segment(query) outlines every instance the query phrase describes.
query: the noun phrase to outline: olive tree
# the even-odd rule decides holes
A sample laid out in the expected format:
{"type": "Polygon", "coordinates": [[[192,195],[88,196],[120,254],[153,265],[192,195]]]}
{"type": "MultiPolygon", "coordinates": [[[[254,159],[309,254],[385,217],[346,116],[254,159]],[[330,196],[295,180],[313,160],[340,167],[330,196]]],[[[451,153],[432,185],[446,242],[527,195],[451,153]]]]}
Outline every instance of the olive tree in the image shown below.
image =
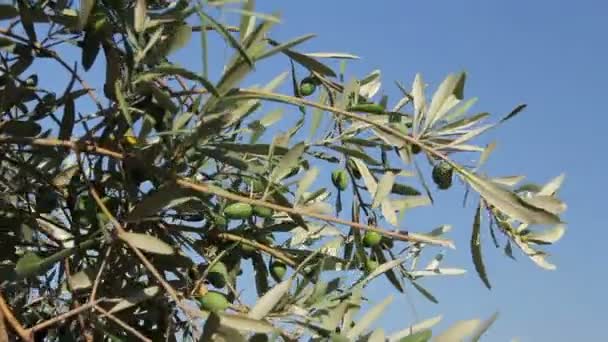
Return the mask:
{"type": "Polygon", "coordinates": [[[369,283],[383,282],[397,294],[409,287],[431,301],[438,301],[420,282],[426,277],[463,274],[465,269],[441,267],[441,250],[454,248],[447,224],[434,229],[406,226],[404,213],[422,206],[432,206],[437,191],[461,191],[469,208],[472,226],[469,249],[473,268],[485,286],[491,287],[482,258],[482,241],[502,235],[508,255],[518,249],[543,269],[554,269],[539,246],[555,243],[566,229],[559,217],[566,205],[556,197],[564,176],[559,176],[543,184],[523,183],[524,176],[491,177],[482,170],[495,145],[479,146],[477,138],[520,113],[526,105],[493,122],[489,114],[471,112],[476,99],[464,97],[466,72],[452,73],[430,92],[420,73],[405,83],[395,79],[396,100],[382,95],[382,73],[376,69],[361,77],[347,73],[346,62],[356,63],[357,56],[335,52],[303,53],[300,45],[314,37],[311,33],[286,41],[274,40],[272,30],[279,22],[279,14],[257,13],[253,1],[235,1],[89,0],[17,0],[0,4],[0,247],[0,341],[20,338],[25,341],[170,340],[229,341],[303,340],[322,341],[454,341],[466,337],[477,340],[497,317],[459,321],[443,332],[432,329],[439,318],[410,323],[400,331],[386,333],[377,320],[394,296],[370,303],[365,293],[369,283]],[[200,68],[187,68],[175,60],[186,49],[200,60],[200,68]],[[260,82],[260,67],[273,70],[274,75],[260,82]],[[420,256],[431,256],[432,263],[420,265],[420,256]],[[224,51],[232,51],[228,59],[221,60],[224,51]],[[223,65],[208,65],[218,59],[223,65]]]}

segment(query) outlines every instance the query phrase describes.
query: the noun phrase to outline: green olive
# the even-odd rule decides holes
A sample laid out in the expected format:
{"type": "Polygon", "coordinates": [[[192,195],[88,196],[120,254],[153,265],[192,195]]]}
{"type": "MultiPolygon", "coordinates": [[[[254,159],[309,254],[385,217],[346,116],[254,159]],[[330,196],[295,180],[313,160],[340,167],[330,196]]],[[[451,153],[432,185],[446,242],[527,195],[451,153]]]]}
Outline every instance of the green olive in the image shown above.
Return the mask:
{"type": "Polygon", "coordinates": [[[307,78],[302,79],[299,88],[300,95],[304,96],[308,96],[312,95],[315,91],[316,89],[316,85],[314,79],[310,77],[305,77],[307,78]]]}
{"type": "Polygon", "coordinates": [[[234,203],[225,207],[224,214],[227,218],[232,219],[246,219],[252,216],[253,212],[252,206],[246,203],[234,203]]]}
{"type": "Polygon", "coordinates": [[[452,166],[446,162],[441,162],[435,166],[432,171],[432,178],[435,183],[439,189],[444,190],[450,188],[452,184],[453,170],[452,166]]]}
{"type": "Polygon", "coordinates": [[[283,262],[276,260],[270,264],[270,273],[274,280],[278,282],[282,281],[282,280],[285,275],[287,270],[286,266],[283,262]]]}
{"type": "Polygon", "coordinates": [[[368,272],[373,272],[379,265],[380,264],[376,261],[371,259],[367,259],[365,263],[365,271],[368,272]]]}
{"type": "Polygon", "coordinates": [[[226,297],[223,293],[215,291],[209,291],[199,299],[199,303],[201,308],[208,311],[223,311],[229,307],[230,305],[226,297]]]}
{"type": "Polygon", "coordinates": [[[366,247],[371,247],[376,246],[380,243],[382,239],[382,235],[377,232],[373,231],[366,231],[363,238],[363,245],[366,247]]]}
{"type": "Polygon", "coordinates": [[[342,169],[338,169],[333,171],[331,176],[333,184],[341,191],[343,191],[347,188],[348,184],[348,174],[346,170],[342,169]]]}
{"type": "Polygon", "coordinates": [[[273,211],[272,209],[260,206],[253,206],[253,212],[256,216],[264,218],[268,218],[272,217],[273,213],[273,211]]]}

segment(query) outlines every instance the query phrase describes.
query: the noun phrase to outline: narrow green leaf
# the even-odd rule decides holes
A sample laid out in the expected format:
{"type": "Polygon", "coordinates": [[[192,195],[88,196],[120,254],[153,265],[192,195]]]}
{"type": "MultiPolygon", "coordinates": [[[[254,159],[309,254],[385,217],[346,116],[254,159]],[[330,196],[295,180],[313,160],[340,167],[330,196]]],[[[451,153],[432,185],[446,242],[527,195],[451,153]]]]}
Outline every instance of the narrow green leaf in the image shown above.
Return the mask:
{"type": "Polygon", "coordinates": [[[565,233],[566,227],[565,225],[560,224],[544,230],[537,232],[532,232],[528,233],[525,237],[526,241],[533,243],[542,244],[552,244],[560,240],[565,233]]]}
{"type": "Polygon", "coordinates": [[[367,99],[369,99],[375,95],[379,90],[381,86],[381,71],[377,69],[366,75],[361,81],[360,79],[359,95],[367,99]]]}
{"type": "Polygon", "coordinates": [[[414,287],[417,290],[426,298],[430,301],[436,304],[438,304],[439,303],[437,299],[427,290],[416,282],[412,281],[411,282],[411,283],[414,287]]]}
{"type": "Polygon", "coordinates": [[[392,193],[405,196],[417,196],[421,195],[420,191],[406,184],[394,183],[391,190],[392,193]]]}
{"type": "Polygon", "coordinates": [[[387,171],[382,177],[379,181],[376,191],[374,194],[372,208],[377,208],[388,196],[391,192],[395,181],[395,174],[389,171],[387,171]]]}
{"type": "Polygon", "coordinates": [[[85,32],[82,49],[81,58],[81,62],[85,71],[88,71],[93,65],[98,55],[101,48],[101,44],[99,38],[91,31],[87,31],[89,32],[85,32]]]}
{"type": "MultiPolygon", "coordinates": [[[[310,126],[310,131],[308,140],[313,141],[322,121],[323,117],[323,110],[315,107],[312,111],[312,116],[310,126]]],[[[327,101],[328,95],[327,91],[323,88],[321,89],[318,102],[320,103],[324,103],[327,101]]]]}
{"type": "Polygon", "coordinates": [[[225,27],[225,26],[215,20],[215,19],[199,9],[198,13],[202,21],[207,21],[224,39],[226,41],[241,54],[241,56],[252,68],[254,63],[252,59],[248,54],[245,48],[241,44],[225,27]]]}
{"type": "Polygon", "coordinates": [[[535,207],[525,202],[518,196],[512,192],[505,189],[494,183],[455,164],[451,164],[464,178],[474,190],[478,192],[488,203],[507,215],[513,218],[529,224],[554,224],[561,223],[559,217],[540,208],[535,207]]]}
{"type": "Polygon", "coordinates": [[[17,2],[19,10],[20,19],[24,29],[31,43],[38,42],[34,26],[33,15],[32,10],[29,5],[29,3],[25,0],[18,0],[17,2]]]}
{"type": "Polygon", "coordinates": [[[147,14],[147,4],[146,0],[136,0],[134,11],[134,16],[133,20],[134,24],[134,28],[135,32],[140,33],[144,30],[147,14]]]}
{"type": "Polygon", "coordinates": [[[313,53],[307,53],[304,55],[314,58],[321,58],[340,59],[360,59],[360,57],[352,54],[347,53],[331,52],[315,52],[313,53]]]}
{"type": "Polygon", "coordinates": [[[349,148],[338,145],[329,145],[328,147],[336,151],[344,154],[351,157],[360,159],[366,162],[371,165],[382,165],[382,163],[372,158],[369,154],[354,148],[349,148]]]}
{"type": "Polygon", "coordinates": [[[502,123],[514,117],[521,112],[527,107],[527,104],[521,104],[517,106],[510,112],[510,113],[500,120],[500,123],[502,123]]]}
{"type": "Polygon", "coordinates": [[[200,83],[211,93],[216,96],[219,96],[218,90],[215,87],[209,80],[195,73],[180,67],[172,65],[164,65],[158,66],[151,70],[148,74],[174,75],[178,75],[190,80],[196,81],[200,83]]]}
{"type": "Polygon", "coordinates": [[[474,265],[478,275],[488,289],[491,289],[491,285],[488,278],[483,261],[482,257],[481,246],[480,231],[481,221],[481,202],[477,208],[474,219],[471,241],[470,242],[471,251],[474,265]]]}
{"type": "Polygon", "coordinates": [[[440,111],[449,100],[450,102],[450,97],[455,98],[454,93],[455,89],[459,82],[461,75],[449,74],[440,85],[434,94],[429,107],[425,115],[424,122],[423,131],[425,131],[441,118],[440,112],[446,113],[444,111],[440,111]]]}
{"type": "Polygon", "coordinates": [[[402,264],[407,260],[403,259],[395,259],[386,262],[380,265],[369,274],[362,280],[361,284],[365,285],[375,278],[385,273],[402,264]]]}
{"type": "Polygon", "coordinates": [[[276,285],[271,289],[262,297],[258,300],[254,306],[252,307],[247,316],[249,318],[258,320],[262,319],[273,310],[276,305],[289,290],[291,286],[291,278],[290,278],[276,285]]]}
{"type": "Polygon", "coordinates": [[[498,317],[498,312],[495,312],[491,317],[484,321],[480,323],[476,330],[472,335],[471,338],[471,342],[478,342],[481,337],[489,328],[496,320],[498,317]]]}
{"type": "Polygon", "coordinates": [[[378,304],[373,307],[364,314],[358,322],[345,336],[351,340],[355,340],[369,328],[373,322],[377,320],[382,314],[388,306],[393,300],[393,296],[389,296],[378,304]]]}
{"type": "Polygon", "coordinates": [[[558,215],[565,211],[567,209],[567,205],[563,202],[555,197],[542,195],[533,195],[529,197],[522,197],[522,200],[533,207],[540,208],[548,212],[553,214],[558,215]]]}
{"type": "Polygon", "coordinates": [[[485,164],[489,157],[496,147],[496,142],[492,142],[485,147],[479,159],[476,167],[477,169],[481,167],[481,166],[485,164]]]}
{"type": "Polygon", "coordinates": [[[7,120],[9,121],[0,122],[0,134],[4,134],[13,136],[24,137],[32,137],[40,134],[41,130],[41,126],[35,122],[31,121],[7,120]]]}
{"type": "Polygon", "coordinates": [[[317,36],[314,34],[308,34],[293,39],[287,42],[277,45],[271,49],[267,50],[260,54],[255,56],[255,60],[261,60],[272,56],[285,50],[290,49],[312,38],[317,36]]]}
{"type": "Polygon", "coordinates": [[[385,342],[386,340],[385,334],[383,329],[382,328],[378,328],[371,333],[367,339],[367,342],[385,342]]]}
{"type": "Polygon", "coordinates": [[[157,190],[145,196],[133,209],[127,216],[125,219],[126,222],[137,222],[142,220],[149,216],[157,213],[162,209],[170,205],[174,201],[184,196],[184,192],[183,189],[171,182],[162,186],[157,190]]]}
{"type": "Polygon", "coordinates": [[[240,40],[243,41],[245,40],[251,31],[255,22],[255,17],[249,13],[254,11],[255,5],[255,0],[245,0],[242,9],[244,10],[242,13],[240,22],[239,26],[240,40]]]}
{"type": "Polygon", "coordinates": [[[61,140],[69,140],[71,137],[75,122],[75,110],[74,101],[71,97],[66,99],[64,106],[64,111],[59,132],[58,137],[61,140]]]}
{"type": "MultiPolygon", "coordinates": [[[[326,76],[335,77],[337,76],[333,70],[324,64],[311,57],[305,55],[294,51],[289,49],[284,49],[282,52],[299,64],[310,70],[317,72],[322,75],[326,76]]],[[[273,45],[278,46],[279,44],[275,42],[273,45]]]]}
{"type": "Polygon", "coordinates": [[[80,30],[84,29],[88,22],[89,17],[92,12],[92,11],[95,6],[95,0],[80,0],[80,3],[78,15],[78,22],[79,28],[80,30]]]}
{"type": "Polygon", "coordinates": [[[0,20],[5,20],[12,19],[18,16],[19,12],[13,5],[7,4],[0,4],[0,20]]]}
{"type": "Polygon", "coordinates": [[[402,342],[427,342],[431,340],[432,334],[431,330],[426,329],[428,330],[424,330],[414,333],[399,340],[397,341],[402,342]]]}
{"type": "Polygon", "coordinates": [[[126,121],[129,125],[129,127],[133,127],[133,122],[132,118],[130,114],[130,110],[127,102],[123,93],[123,87],[122,82],[123,81],[119,80],[115,83],[115,92],[117,103],[118,101],[119,108],[126,121]]]}
{"type": "Polygon", "coordinates": [[[281,159],[277,165],[274,169],[270,177],[271,183],[281,179],[291,172],[292,168],[298,166],[300,157],[301,157],[307,147],[305,143],[301,142],[292,147],[281,159]]]}
{"type": "Polygon", "coordinates": [[[239,314],[231,314],[219,313],[220,320],[220,324],[225,327],[227,327],[241,331],[252,333],[260,333],[264,334],[271,333],[275,331],[275,329],[272,325],[265,321],[257,319],[253,319],[239,314]]]}
{"type": "Polygon", "coordinates": [[[319,173],[319,169],[317,167],[313,167],[305,173],[298,183],[298,187],[295,194],[296,203],[300,201],[303,195],[314,182],[318,177],[319,173]]]}
{"type": "Polygon", "coordinates": [[[119,237],[123,240],[129,243],[135,247],[144,251],[149,252],[155,254],[167,255],[171,255],[175,254],[173,249],[170,245],[156,237],[147,234],[141,233],[124,232],[119,234],[119,237]]]}
{"type": "Polygon", "coordinates": [[[143,289],[137,289],[130,291],[126,297],[115,305],[108,311],[111,313],[115,313],[129,308],[137,305],[145,301],[153,298],[162,292],[159,286],[154,285],[143,289]]]}
{"type": "Polygon", "coordinates": [[[477,318],[473,320],[467,320],[459,321],[454,324],[447,329],[442,333],[436,336],[433,340],[433,342],[447,342],[462,341],[466,338],[472,335],[481,323],[477,318]]]}
{"type": "MultiPolygon", "coordinates": [[[[440,315],[423,321],[414,325],[408,327],[392,334],[388,338],[388,342],[395,342],[399,341],[401,342],[405,341],[409,342],[420,341],[415,339],[408,340],[404,338],[406,338],[423,332],[427,334],[429,339],[431,337],[430,328],[436,325],[442,320],[442,316],[440,315]]],[[[427,340],[420,340],[425,341],[427,340]]]]}
{"type": "Polygon", "coordinates": [[[70,287],[73,291],[78,291],[87,289],[92,287],[95,277],[95,273],[87,269],[73,274],[68,278],[68,282],[70,287]]]}
{"type": "Polygon", "coordinates": [[[32,252],[28,252],[21,257],[17,262],[15,266],[15,271],[18,277],[23,278],[21,277],[26,277],[30,275],[39,273],[43,259],[36,254],[32,252]]]}
{"type": "Polygon", "coordinates": [[[552,179],[539,190],[537,195],[549,196],[553,196],[561,186],[565,178],[565,174],[562,173],[562,174],[552,179]]]}
{"type": "MultiPolygon", "coordinates": [[[[220,143],[215,145],[211,145],[221,149],[228,150],[242,153],[246,153],[265,156],[269,155],[271,145],[265,144],[246,144],[224,143],[220,143]]],[[[283,147],[278,146],[274,146],[273,155],[284,155],[290,150],[283,147]]]]}

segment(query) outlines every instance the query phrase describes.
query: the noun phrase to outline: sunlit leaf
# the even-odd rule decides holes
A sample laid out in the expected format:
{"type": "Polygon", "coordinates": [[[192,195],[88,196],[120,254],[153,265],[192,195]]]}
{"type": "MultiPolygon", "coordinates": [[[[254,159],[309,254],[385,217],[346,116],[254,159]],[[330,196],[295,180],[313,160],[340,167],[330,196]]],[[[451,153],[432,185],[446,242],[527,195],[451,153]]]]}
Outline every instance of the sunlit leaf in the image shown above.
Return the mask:
{"type": "Polygon", "coordinates": [[[478,275],[488,289],[491,289],[491,287],[482,258],[481,245],[480,231],[481,223],[481,202],[477,208],[474,219],[471,239],[470,244],[471,252],[473,260],[474,265],[478,275]]]}
{"type": "Polygon", "coordinates": [[[263,296],[258,300],[248,313],[247,317],[253,319],[262,319],[273,310],[275,306],[281,299],[289,290],[291,286],[291,279],[288,279],[276,285],[271,289],[263,296]]]}
{"type": "Polygon", "coordinates": [[[153,236],[143,233],[139,233],[125,232],[118,234],[120,238],[125,241],[137,248],[147,252],[154,253],[152,254],[170,255],[174,254],[174,249],[170,245],[159,239],[153,236]]]}

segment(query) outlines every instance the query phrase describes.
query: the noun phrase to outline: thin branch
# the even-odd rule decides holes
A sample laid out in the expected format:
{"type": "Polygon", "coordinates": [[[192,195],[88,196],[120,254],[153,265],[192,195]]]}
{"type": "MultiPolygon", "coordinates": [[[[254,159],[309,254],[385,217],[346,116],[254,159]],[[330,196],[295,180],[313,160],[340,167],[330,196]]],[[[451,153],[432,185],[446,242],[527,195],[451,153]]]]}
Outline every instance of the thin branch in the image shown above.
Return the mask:
{"type": "Polygon", "coordinates": [[[139,332],[135,329],[127,324],[123,321],[118,318],[111,313],[98,306],[95,306],[95,310],[96,310],[102,313],[103,315],[111,320],[136,337],[140,339],[141,341],[152,342],[152,340],[146,337],[139,332]]]}
{"type": "Polygon", "coordinates": [[[112,250],[112,246],[109,246],[106,251],[105,255],[99,270],[94,281],[94,282],[90,296],[89,302],[93,302],[95,299],[99,285],[101,280],[101,276],[106,265],[112,250]]]}
{"type": "MultiPolygon", "coordinates": [[[[176,292],[166,281],[154,266],[137,247],[127,240],[120,238],[134,253],[138,257],[142,263],[161,285],[179,306],[180,300],[176,292]]],[[[104,214],[108,217],[119,233],[119,237],[127,232],[126,231],[104,204],[93,186],[89,186],[89,190],[92,196],[95,200],[104,214]]]]}
{"type": "Polygon", "coordinates": [[[375,226],[367,225],[338,218],[333,216],[321,214],[291,207],[287,207],[264,201],[250,198],[242,196],[222,190],[220,191],[212,189],[207,185],[194,183],[190,181],[182,179],[176,179],[177,184],[185,188],[204,193],[212,194],[232,201],[236,201],[249,204],[255,206],[260,206],[283,212],[299,215],[311,217],[321,220],[349,226],[352,228],[367,231],[373,231],[385,236],[398,240],[431,244],[454,248],[453,242],[448,240],[433,238],[425,235],[406,232],[389,231],[375,226]]]}
{"type": "Polygon", "coordinates": [[[297,263],[287,255],[273,248],[255,241],[236,235],[229,233],[225,233],[223,232],[216,235],[218,238],[226,240],[237,242],[251,246],[271,256],[284,262],[288,265],[295,268],[297,265],[297,263]]]}
{"type": "Polygon", "coordinates": [[[40,323],[36,325],[27,330],[32,334],[38,331],[43,330],[60,322],[80,313],[84,311],[92,308],[106,299],[101,298],[93,302],[85,304],[77,308],[71,310],[65,313],[48,320],[40,323]]]}
{"type": "MultiPolygon", "coordinates": [[[[434,238],[425,235],[406,232],[391,231],[377,227],[341,219],[333,216],[320,214],[295,208],[282,206],[272,203],[260,200],[253,199],[224,191],[211,190],[207,185],[195,183],[184,178],[175,180],[179,185],[199,192],[208,193],[227,199],[264,207],[293,214],[311,217],[321,220],[349,226],[355,229],[373,231],[385,236],[390,237],[397,240],[438,245],[451,248],[455,248],[453,242],[449,240],[434,238]]],[[[15,137],[0,137],[0,144],[5,143],[16,143],[47,146],[61,146],[75,150],[109,156],[120,160],[124,159],[124,154],[96,146],[91,143],[52,139],[42,139],[15,137]],[[78,146],[82,144],[83,150],[78,146]]],[[[409,136],[407,139],[414,141],[417,145],[421,145],[426,149],[432,150],[433,149],[419,143],[409,136]]],[[[329,108],[333,111],[338,109],[331,107],[321,106],[322,108],[329,108]]],[[[340,111],[352,116],[359,117],[351,113],[340,111]]],[[[372,123],[377,124],[368,119],[364,119],[372,123]]],[[[395,134],[403,135],[395,130],[395,134]]],[[[438,155],[444,156],[438,152],[434,152],[438,155]]],[[[308,104],[313,102],[306,101],[308,104]]]]}
{"type": "Polygon", "coordinates": [[[0,342],[9,342],[8,332],[5,323],[4,316],[1,310],[0,311],[0,342]]]}
{"type": "Polygon", "coordinates": [[[22,340],[27,341],[33,341],[33,334],[29,331],[23,327],[13,314],[10,308],[6,302],[3,295],[0,290],[0,311],[5,320],[6,320],[15,332],[22,340]]]}

